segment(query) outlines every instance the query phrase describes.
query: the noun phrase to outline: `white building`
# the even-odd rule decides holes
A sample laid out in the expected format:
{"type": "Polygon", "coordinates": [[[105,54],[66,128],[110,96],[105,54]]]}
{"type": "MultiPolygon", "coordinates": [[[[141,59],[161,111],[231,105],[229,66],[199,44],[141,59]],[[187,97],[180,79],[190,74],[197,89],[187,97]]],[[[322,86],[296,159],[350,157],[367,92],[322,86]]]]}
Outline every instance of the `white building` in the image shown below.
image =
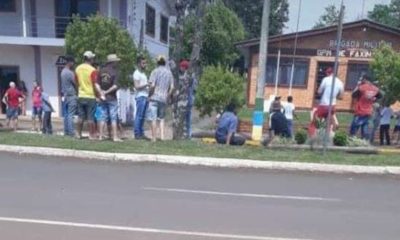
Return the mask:
{"type": "MultiPolygon", "coordinates": [[[[61,112],[61,102],[59,73],[62,67],[56,65],[57,59],[64,54],[64,32],[73,14],[79,14],[85,16],[98,13],[105,16],[118,19],[123,27],[127,28],[138,46],[141,42],[143,47],[148,49],[151,55],[163,54],[168,56],[169,48],[169,30],[173,23],[173,5],[171,0],[0,0],[0,97],[2,97],[7,88],[10,81],[25,81],[28,91],[32,91],[32,85],[35,80],[41,80],[44,90],[49,93],[51,101],[59,116],[61,112]]],[[[28,101],[28,115],[31,111],[30,95],[28,101]]]]}

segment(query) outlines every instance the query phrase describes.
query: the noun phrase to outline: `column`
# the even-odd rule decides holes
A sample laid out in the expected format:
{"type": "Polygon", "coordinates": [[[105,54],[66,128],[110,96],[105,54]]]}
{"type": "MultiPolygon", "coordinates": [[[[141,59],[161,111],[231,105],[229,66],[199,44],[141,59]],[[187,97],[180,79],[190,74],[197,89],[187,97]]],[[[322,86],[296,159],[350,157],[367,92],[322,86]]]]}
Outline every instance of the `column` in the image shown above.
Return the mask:
{"type": "Polygon", "coordinates": [[[27,37],[27,33],[26,16],[26,0],[21,0],[21,5],[22,9],[21,14],[22,12],[22,29],[23,37],[27,37]]]}
{"type": "Polygon", "coordinates": [[[112,0],[108,0],[108,18],[111,18],[112,16],[112,0]]]}

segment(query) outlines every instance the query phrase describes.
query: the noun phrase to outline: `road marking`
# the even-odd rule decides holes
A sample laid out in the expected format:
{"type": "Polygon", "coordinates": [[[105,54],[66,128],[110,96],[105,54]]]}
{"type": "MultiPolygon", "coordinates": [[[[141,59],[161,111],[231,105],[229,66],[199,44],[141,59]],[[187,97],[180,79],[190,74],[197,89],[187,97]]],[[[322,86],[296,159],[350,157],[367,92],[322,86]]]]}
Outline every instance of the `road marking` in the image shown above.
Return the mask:
{"type": "Polygon", "coordinates": [[[181,231],[172,230],[149,228],[143,228],[123,226],[108,225],[94,224],[71,222],[57,221],[36,219],[14,218],[4,217],[0,217],[0,222],[26,223],[33,224],[47,225],[80,228],[98,229],[102,230],[123,231],[134,232],[149,233],[160,234],[175,235],[197,237],[215,238],[230,239],[236,239],[259,240],[310,240],[312,239],[285,238],[281,238],[261,236],[241,235],[214,233],[203,232],[181,231]]]}
{"type": "Polygon", "coordinates": [[[301,196],[279,195],[267,195],[263,194],[241,193],[224,192],[210,191],[193,190],[185,189],[167,188],[147,187],[143,187],[142,190],[153,191],[167,192],[186,193],[194,194],[211,195],[223,196],[246,197],[253,198],[276,199],[293,200],[312,201],[323,201],[338,202],[342,201],[341,199],[327,198],[313,197],[301,196]]]}

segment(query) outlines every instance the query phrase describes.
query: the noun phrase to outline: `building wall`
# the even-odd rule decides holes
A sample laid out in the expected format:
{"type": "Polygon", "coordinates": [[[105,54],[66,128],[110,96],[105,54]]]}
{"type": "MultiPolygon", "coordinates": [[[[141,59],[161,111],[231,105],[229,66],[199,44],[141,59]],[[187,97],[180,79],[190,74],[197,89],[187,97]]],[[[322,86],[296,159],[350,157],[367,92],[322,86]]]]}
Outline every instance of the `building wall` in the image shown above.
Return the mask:
{"type": "MultiPolygon", "coordinates": [[[[139,44],[140,40],[141,21],[143,20],[144,41],[144,47],[149,51],[152,56],[155,56],[161,54],[168,56],[169,54],[169,44],[160,41],[160,33],[161,15],[169,17],[171,13],[170,14],[169,8],[166,1],[162,0],[131,0],[129,4],[128,24],[128,28],[136,44],[139,44]],[[155,9],[156,13],[156,21],[155,36],[153,37],[146,34],[145,24],[146,16],[146,4],[148,4],[155,9]]],[[[168,24],[171,26],[173,25],[173,20],[171,17],[168,24]]]]}
{"type": "MultiPolygon", "coordinates": [[[[36,0],[31,2],[36,2],[36,18],[31,15],[31,8],[33,7],[30,0],[25,0],[26,6],[27,32],[28,36],[32,36],[32,19],[35,19],[37,27],[37,35],[40,37],[55,37],[55,19],[56,15],[55,10],[55,5],[58,0],[36,0]]],[[[22,36],[22,11],[21,0],[16,0],[16,12],[8,13],[0,12],[0,35],[7,36],[22,36]]],[[[119,19],[120,15],[120,4],[121,0],[112,0],[112,17],[119,19]]],[[[99,8],[99,13],[107,17],[108,11],[108,0],[98,0],[99,8]]]]}
{"type": "MultiPolygon", "coordinates": [[[[16,11],[14,12],[0,12],[0,35],[7,36],[22,36],[22,15],[21,0],[16,0],[16,11]]],[[[30,5],[30,1],[26,0],[26,4],[27,14],[29,14],[31,6],[30,5]]],[[[28,20],[27,25],[28,31],[30,28],[30,19],[26,19],[28,20]]]]}
{"type": "MultiPolygon", "coordinates": [[[[59,91],[58,81],[59,83],[58,72],[58,68],[55,64],[57,60],[58,56],[63,55],[63,49],[55,47],[40,47],[41,55],[41,62],[42,80],[41,78],[43,89],[49,94],[51,103],[55,110],[56,111],[55,116],[59,115],[61,111],[59,91]]],[[[33,88],[28,88],[31,89],[33,88]]]]}
{"type": "MultiPolygon", "coordinates": [[[[35,60],[33,47],[29,46],[9,46],[0,45],[0,52],[5,54],[8,58],[0,58],[0,65],[13,66],[19,67],[19,79],[25,81],[29,92],[31,92],[33,88],[33,82],[36,81],[35,72],[35,60]]],[[[41,55],[41,59],[40,57],[41,65],[42,77],[41,81],[46,92],[50,95],[50,99],[57,113],[59,112],[58,78],[57,71],[55,64],[58,55],[62,54],[62,48],[44,47],[40,47],[41,55]]],[[[31,111],[31,97],[29,93],[27,101],[27,111],[29,115],[31,111]]]]}
{"type": "Polygon", "coordinates": [[[54,38],[56,36],[55,31],[55,1],[53,0],[36,0],[36,7],[37,15],[36,19],[37,25],[37,36],[42,37],[54,38]]]}
{"type": "MultiPolygon", "coordinates": [[[[19,67],[19,76],[20,80],[22,80],[26,82],[28,89],[32,89],[32,83],[35,76],[34,56],[34,52],[32,47],[28,46],[8,46],[0,45],[0,51],[2,56],[6,56],[8,58],[0,57],[0,65],[11,66],[15,66],[19,67]]],[[[28,109],[32,108],[31,107],[30,100],[30,96],[28,99],[28,109]]]]}

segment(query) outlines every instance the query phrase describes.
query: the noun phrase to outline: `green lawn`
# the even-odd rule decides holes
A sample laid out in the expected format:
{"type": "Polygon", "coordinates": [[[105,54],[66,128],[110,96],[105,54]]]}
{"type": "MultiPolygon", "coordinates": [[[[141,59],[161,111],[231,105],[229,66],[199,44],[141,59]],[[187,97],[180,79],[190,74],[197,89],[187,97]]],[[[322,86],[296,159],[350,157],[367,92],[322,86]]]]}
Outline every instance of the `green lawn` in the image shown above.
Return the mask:
{"type": "Polygon", "coordinates": [[[301,150],[297,151],[289,150],[285,151],[281,150],[271,150],[259,147],[231,147],[205,144],[198,141],[169,141],[153,143],[144,141],[129,140],[122,143],[116,143],[105,141],[101,142],[97,142],[86,140],[77,140],[69,138],[56,136],[47,136],[28,134],[5,132],[0,132],[0,144],[8,145],[29,146],[46,147],[104,152],[155,154],[174,155],[197,156],[223,158],[246,159],[262,160],[307,162],[318,163],[351,164],[362,165],[389,166],[400,166],[400,155],[393,155],[389,157],[386,155],[356,155],[337,152],[328,152],[325,156],[319,152],[314,152],[307,150],[301,150]]]}
{"type": "MultiPolygon", "coordinates": [[[[299,124],[304,125],[309,124],[310,120],[310,112],[308,111],[297,111],[296,113],[299,119],[294,121],[299,124]]],[[[344,112],[340,112],[336,114],[338,115],[337,116],[340,124],[343,125],[350,125],[350,124],[352,120],[353,116],[351,113],[344,112]]],[[[238,114],[239,118],[244,121],[252,121],[253,109],[247,108],[242,108],[238,114]]],[[[267,119],[269,115],[268,113],[265,113],[265,119],[267,119]]]]}

